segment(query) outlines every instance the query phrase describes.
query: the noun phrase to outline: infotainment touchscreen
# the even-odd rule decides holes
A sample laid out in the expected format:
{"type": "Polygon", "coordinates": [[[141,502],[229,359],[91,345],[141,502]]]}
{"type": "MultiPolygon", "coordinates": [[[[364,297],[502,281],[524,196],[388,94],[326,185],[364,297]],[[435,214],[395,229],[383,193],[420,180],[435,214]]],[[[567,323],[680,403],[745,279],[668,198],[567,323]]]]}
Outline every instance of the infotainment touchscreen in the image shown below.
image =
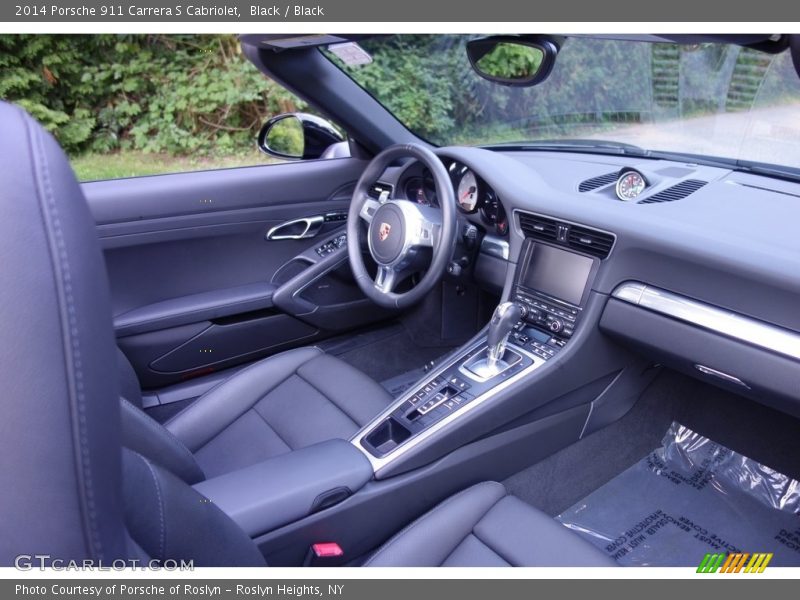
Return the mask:
{"type": "Polygon", "coordinates": [[[594,261],[590,258],[543,244],[535,244],[528,265],[521,282],[523,286],[561,300],[573,305],[579,305],[594,261]]]}

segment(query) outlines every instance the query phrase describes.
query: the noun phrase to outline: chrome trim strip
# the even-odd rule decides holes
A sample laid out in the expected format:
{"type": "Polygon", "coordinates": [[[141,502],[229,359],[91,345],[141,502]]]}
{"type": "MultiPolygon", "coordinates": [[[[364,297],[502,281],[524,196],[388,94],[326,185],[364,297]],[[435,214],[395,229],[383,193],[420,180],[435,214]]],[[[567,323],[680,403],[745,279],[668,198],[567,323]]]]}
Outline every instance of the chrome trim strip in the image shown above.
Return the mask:
{"type": "Polygon", "coordinates": [[[715,377],[722,380],[745,388],[750,390],[750,386],[737,377],[701,364],[694,364],[694,368],[703,374],[715,377]]]}
{"type": "Polygon", "coordinates": [[[638,305],[641,298],[646,288],[645,284],[629,282],[620,286],[614,291],[613,296],[621,300],[638,305]]]}
{"type": "MultiPolygon", "coordinates": [[[[418,391],[418,386],[413,386],[386,409],[362,428],[350,439],[350,443],[362,452],[371,464],[375,473],[414,448],[463,415],[473,410],[547,362],[510,342],[507,346],[529,358],[534,362],[524,369],[499,383],[489,391],[462,406],[456,411],[427,428],[393,450],[385,456],[378,458],[369,453],[361,444],[361,440],[386,418],[418,391]]],[[[455,359],[448,361],[438,368],[425,375],[420,381],[433,379],[454,365],[464,360],[468,353],[486,344],[485,337],[482,338],[459,353],[455,359]]]]}
{"type": "MultiPolygon", "coordinates": [[[[475,361],[482,352],[477,353],[460,364],[458,368],[459,372],[470,379],[477,382],[484,383],[500,375],[517,364],[522,360],[522,356],[509,349],[507,341],[504,341],[504,353],[508,351],[516,355],[516,360],[512,363],[507,363],[506,367],[490,376],[482,376],[470,370],[466,365],[471,361],[475,361]]],[[[488,346],[487,348],[487,357],[488,355],[488,346]]]]}
{"type": "Polygon", "coordinates": [[[310,238],[316,236],[324,222],[324,218],[321,214],[309,217],[304,217],[287,221],[273,227],[266,234],[265,239],[269,241],[278,240],[296,240],[310,238]],[[305,230],[299,234],[281,234],[280,230],[289,228],[299,223],[305,223],[305,230]]]}
{"type": "Polygon", "coordinates": [[[618,286],[612,293],[613,297],[626,302],[726,336],[800,361],[800,334],[736,313],[652,286],[637,282],[626,282],[618,286]]]}
{"type": "Polygon", "coordinates": [[[480,252],[506,261],[509,259],[510,253],[509,243],[507,241],[495,236],[490,235],[486,235],[481,242],[480,248],[480,252]]]}

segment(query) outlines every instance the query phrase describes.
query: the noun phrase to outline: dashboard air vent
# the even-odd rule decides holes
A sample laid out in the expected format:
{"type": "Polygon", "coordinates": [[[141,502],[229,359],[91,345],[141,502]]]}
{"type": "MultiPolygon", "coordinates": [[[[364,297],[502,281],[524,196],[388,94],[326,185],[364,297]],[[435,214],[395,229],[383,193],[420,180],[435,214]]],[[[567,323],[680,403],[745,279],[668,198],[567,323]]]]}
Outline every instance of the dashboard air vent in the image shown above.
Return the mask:
{"type": "Polygon", "coordinates": [[[675,201],[685,198],[698,190],[707,184],[708,182],[694,179],[690,179],[681,182],[667,189],[653,195],[640,201],[639,204],[658,203],[675,201]]]}
{"type": "Polygon", "coordinates": [[[378,182],[374,184],[369,188],[368,195],[374,199],[378,200],[383,192],[389,192],[389,196],[391,197],[393,191],[393,187],[391,185],[378,182]]]}
{"type": "Polygon", "coordinates": [[[617,171],[597,176],[586,180],[580,183],[578,187],[578,192],[588,192],[603,186],[613,183],[618,179],[619,174],[617,171]]]}
{"type": "Polygon", "coordinates": [[[610,234],[605,233],[575,225],[571,225],[568,234],[568,245],[578,250],[598,257],[602,259],[606,258],[610,252],[614,242],[614,237],[610,234]]]}
{"type": "Polygon", "coordinates": [[[519,213],[520,227],[527,237],[531,237],[555,242],[558,238],[558,226],[556,221],[547,218],[525,213],[519,213]]]}
{"type": "Polygon", "coordinates": [[[558,221],[554,219],[520,211],[517,213],[521,230],[528,237],[568,247],[580,252],[598,257],[602,259],[606,258],[610,253],[615,240],[615,235],[579,225],[558,221]]]}

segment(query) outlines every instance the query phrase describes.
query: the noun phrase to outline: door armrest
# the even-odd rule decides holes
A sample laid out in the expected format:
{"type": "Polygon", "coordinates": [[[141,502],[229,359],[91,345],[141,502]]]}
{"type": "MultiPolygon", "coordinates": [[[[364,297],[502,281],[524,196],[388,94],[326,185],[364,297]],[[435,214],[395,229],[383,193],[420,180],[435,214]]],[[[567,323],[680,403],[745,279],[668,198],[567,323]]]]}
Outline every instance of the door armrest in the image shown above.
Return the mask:
{"type": "Polygon", "coordinates": [[[114,317],[114,325],[117,337],[120,337],[210,320],[273,307],[272,297],[277,286],[271,283],[258,282],[239,286],[184,296],[161,301],[128,311],[114,317]]]}

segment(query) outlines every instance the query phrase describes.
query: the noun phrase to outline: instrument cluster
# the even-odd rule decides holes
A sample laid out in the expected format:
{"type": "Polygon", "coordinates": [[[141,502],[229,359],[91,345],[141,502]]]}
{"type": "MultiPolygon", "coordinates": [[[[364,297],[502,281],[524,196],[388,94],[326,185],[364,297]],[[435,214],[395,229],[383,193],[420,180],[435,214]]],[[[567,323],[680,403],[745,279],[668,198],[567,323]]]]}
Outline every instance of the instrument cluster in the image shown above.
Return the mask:
{"type": "Polygon", "coordinates": [[[504,208],[495,191],[468,167],[457,162],[453,162],[448,169],[453,181],[457,196],[456,200],[461,211],[467,214],[479,214],[483,222],[495,233],[502,236],[506,235],[508,231],[508,219],[504,208]]]}
{"type": "MultiPolygon", "coordinates": [[[[457,162],[446,164],[455,191],[458,208],[464,215],[473,215],[493,234],[504,236],[508,233],[508,219],[504,208],[495,191],[467,166],[457,162]]],[[[440,207],[433,177],[428,168],[420,169],[414,170],[400,183],[404,198],[426,206],[440,207]]]]}

